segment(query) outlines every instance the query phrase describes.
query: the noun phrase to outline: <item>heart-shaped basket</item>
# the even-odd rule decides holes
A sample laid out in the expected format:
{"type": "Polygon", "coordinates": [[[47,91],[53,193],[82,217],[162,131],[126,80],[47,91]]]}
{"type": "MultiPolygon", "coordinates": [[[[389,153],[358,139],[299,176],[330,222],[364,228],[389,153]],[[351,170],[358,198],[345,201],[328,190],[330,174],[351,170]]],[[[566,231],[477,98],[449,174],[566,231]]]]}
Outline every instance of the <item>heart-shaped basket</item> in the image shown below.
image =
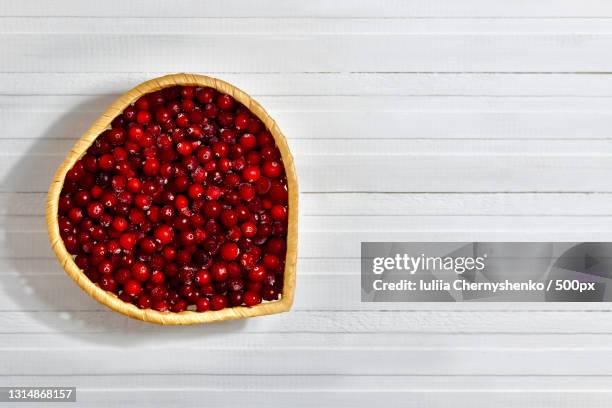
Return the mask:
{"type": "Polygon", "coordinates": [[[288,311],[293,303],[295,282],[297,254],[298,210],[298,189],[297,178],[293,159],[284,136],[273,119],[268,115],[264,108],[246,93],[232,85],[218,79],[202,75],[190,74],[172,74],[147,81],[135,87],[121,96],[98,118],[73,147],[56,172],[49,190],[46,209],[46,218],[51,246],[61,264],[69,276],[87,293],[101,303],[118,312],[139,320],[166,325],[187,325],[245,318],[266,315],[288,311]],[[188,86],[211,87],[234,98],[259,118],[273,136],[277,146],[281,153],[288,183],[288,221],[286,263],[284,273],[284,284],[281,299],[262,303],[253,307],[245,307],[241,306],[206,312],[185,311],[179,313],[161,312],[151,309],[142,309],[121,300],[113,293],[105,291],[92,282],[76,264],[66,249],[60,234],[58,222],[58,202],[67,171],[85,154],[87,149],[104,130],[110,127],[111,121],[122,113],[124,109],[145,94],[176,85],[188,86]]]}

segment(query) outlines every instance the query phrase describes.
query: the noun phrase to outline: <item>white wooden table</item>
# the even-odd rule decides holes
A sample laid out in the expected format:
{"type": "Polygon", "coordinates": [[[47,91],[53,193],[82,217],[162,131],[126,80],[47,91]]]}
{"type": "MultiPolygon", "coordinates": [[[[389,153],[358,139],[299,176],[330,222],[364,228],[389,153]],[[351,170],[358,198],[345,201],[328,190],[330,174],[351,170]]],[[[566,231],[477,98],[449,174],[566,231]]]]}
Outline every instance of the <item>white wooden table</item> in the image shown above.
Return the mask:
{"type": "Polygon", "coordinates": [[[612,309],[608,304],[371,304],[359,302],[359,242],[382,240],[533,240],[610,241],[612,232],[612,2],[589,0],[482,0],[336,1],[162,0],[47,1],[4,0],[0,10],[0,385],[76,385],[80,406],[181,407],[291,406],[358,407],[379,406],[476,407],[610,407],[612,400],[612,309]],[[202,72],[230,81],[258,98],[282,127],[296,156],[301,188],[300,254],[295,308],[290,313],[244,321],[196,327],[160,327],[132,321],[105,309],[82,292],[63,272],[48,247],[43,216],[45,190],[64,153],[112,99],[141,81],[165,72],[202,72]]]}

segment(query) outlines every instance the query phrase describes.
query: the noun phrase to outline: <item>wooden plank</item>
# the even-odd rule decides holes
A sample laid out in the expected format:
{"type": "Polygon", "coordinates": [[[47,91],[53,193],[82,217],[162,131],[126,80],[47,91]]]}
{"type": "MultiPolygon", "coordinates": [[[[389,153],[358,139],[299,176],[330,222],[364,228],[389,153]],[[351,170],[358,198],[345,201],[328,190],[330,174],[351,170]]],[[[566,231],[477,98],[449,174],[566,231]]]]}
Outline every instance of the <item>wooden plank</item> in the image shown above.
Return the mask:
{"type": "Polygon", "coordinates": [[[0,34],[120,34],[130,35],[179,34],[197,35],[206,34],[276,34],[280,35],[295,34],[333,34],[337,35],[358,34],[487,34],[516,34],[521,33],[540,34],[609,34],[612,30],[612,18],[574,18],[570,19],[548,18],[517,19],[479,18],[442,19],[436,18],[272,18],[251,17],[241,18],[220,18],[200,17],[184,18],[162,17],[143,18],[139,17],[115,18],[87,17],[1,17],[0,34]]]}
{"type": "MultiPolygon", "coordinates": [[[[591,352],[608,349],[611,339],[610,334],[558,334],[551,336],[546,334],[470,333],[415,333],[409,336],[402,333],[273,333],[256,332],[244,337],[232,332],[220,333],[209,337],[205,343],[195,332],[203,331],[203,328],[187,335],[183,335],[180,330],[164,331],[162,327],[156,333],[155,339],[151,339],[151,333],[127,332],[121,339],[113,338],[114,334],[80,333],[77,337],[67,333],[30,334],[26,333],[3,333],[0,337],[2,341],[1,351],[25,351],[38,349],[42,342],[49,351],[73,350],[77,352],[84,352],[99,348],[106,351],[115,350],[118,342],[123,342],[127,350],[149,353],[170,348],[182,349],[185,354],[193,354],[203,349],[218,350],[232,350],[249,348],[263,351],[300,349],[311,348],[363,351],[371,350],[392,352],[397,351],[408,352],[422,350],[426,351],[436,349],[448,351],[524,351],[528,353],[560,351],[580,351],[591,352]]],[[[102,377],[105,373],[93,371],[90,375],[102,377]]],[[[148,375],[157,375],[162,373],[149,372],[148,375]]],[[[68,376],[76,374],[66,373],[61,375],[68,376]]],[[[534,385],[527,388],[538,388],[534,385]]]]}
{"type": "MultiPolygon", "coordinates": [[[[580,311],[565,310],[553,311],[508,309],[504,310],[478,310],[450,311],[445,310],[387,311],[301,311],[295,310],[288,313],[246,320],[225,322],[220,324],[183,327],[164,327],[133,320],[109,310],[99,311],[40,311],[0,312],[0,333],[42,334],[59,333],[77,335],[84,333],[115,333],[114,340],[119,342],[122,336],[132,333],[139,333],[153,340],[161,332],[178,332],[185,336],[194,336],[200,339],[222,333],[240,333],[246,335],[254,333],[400,333],[407,335],[414,333],[449,333],[548,334],[612,334],[612,324],[608,318],[609,311],[586,310],[580,311]]],[[[596,367],[591,363],[592,369],[601,373],[609,367],[596,367]]],[[[541,370],[547,369],[543,363],[541,370]]]]}
{"type": "MultiPolygon", "coordinates": [[[[612,112],[523,112],[517,111],[495,112],[456,112],[448,111],[426,112],[385,112],[371,111],[335,112],[283,112],[267,109],[289,139],[354,139],[359,138],[371,140],[390,138],[413,139],[574,139],[605,139],[609,137],[609,124],[612,120],[612,112]]],[[[75,141],[87,130],[102,111],[74,112],[65,110],[56,112],[8,112],[0,111],[0,122],[5,125],[0,135],[0,139],[29,137],[40,138],[67,138],[75,141]]]]}
{"type": "MultiPolygon", "coordinates": [[[[612,96],[612,74],[588,74],[472,73],[244,73],[210,73],[238,86],[257,98],[262,95],[309,96],[341,95],[398,96],[512,96],[516,97],[535,96],[563,96],[567,97],[594,96],[612,96]]],[[[0,73],[1,92],[5,94],[18,95],[110,95],[114,97],[148,79],[165,74],[161,72],[115,73],[0,73]]]]}
{"type": "MultiPolygon", "coordinates": [[[[80,402],[89,407],[98,407],[119,406],[129,399],[131,407],[170,406],[177,403],[184,407],[195,408],[201,406],[201,401],[222,408],[248,405],[255,406],[290,406],[300,408],[310,408],[315,397],[318,406],[328,407],[347,408],[374,406],[382,401],[390,401],[410,406],[425,406],[435,408],[447,408],[451,399],[453,407],[466,408],[486,404],[490,406],[511,407],[519,406],[524,407],[534,406],[541,407],[564,407],[605,408],[610,406],[612,398],[608,392],[552,390],[529,392],[518,390],[513,392],[493,390],[467,391],[442,391],[437,393],[430,390],[401,392],[393,391],[372,392],[355,390],[347,391],[293,391],[287,392],[250,390],[230,391],[208,391],[199,389],[187,390],[152,390],[124,390],[126,391],[87,390],[77,393],[80,402]]],[[[37,408],[40,404],[19,403],[21,408],[37,408]]],[[[337,383],[344,383],[344,377],[338,377],[337,383]]]]}
{"type": "MultiPolygon", "coordinates": [[[[205,343],[195,336],[158,336],[155,342],[150,341],[152,334],[136,336],[128,334],[119,339],[106,335],[82,335],[78,339],[46,335],[26,335],[23,343],[15,344],[16,335],[3,335],[11,345],[0,348],[0,355],[5,363],[0,369],[0,375],[30,375],[127,375],[136,365],[142,375],[172,374],[176,376],[211,374],[226,375],[336,375],[355,376],[372,375],[421,376],[511,376],[610,375],[610,367],[604,364],[593,367],[591,362],[596,355],[603,359],[611,353],[600,338],[598,347],[590,348],[579,344],[580,336],[562,345],[560,341],[570,337],[566,336],[543,340],[535,346],[532,340],[524,341],[525,336],[465,336],[455,339],[448,335],[425,336],[417,335],[417,341],[404,341],[405,335],[307,334],[251,335],[247,338],[231,333],[218,336],[205,343]],[[48,344],[46,350],[39,349],[41,340],[48,344]],[[70,367],[59,362],[71,359],[70,367]],[[115,358],[124,361],[121,365],[114,364],[115,358]],[[145,358],[153,354],[156,358],[145,358]],[[64,344],[56,344],[62,339],[64,344]]],[[[441,387],[449,391],[456,387],[441,387]]],[[[569,388],[578,391],[581,387],[569,388]]]]}
{"type": "MultiPolygon", "coordinates": [[[[329,391],[356,393],[359,389],[365,393],[408,392],[421,393],[427,391],[436,392],[467,391],[484,394],[519,390],[530,395],[541,392],[577,392],[605,394],[611,386],[612,379],[607,376],[497,376],[493,375],[461,376],[428,376],[362,375],[350,376],[328,375],[246,375],[240,376],[216,374],[210,375],[203,374],[185,375],[159,374],[145,375],[93,374],[87,375],[35,375],[24,377],[12,377],[0,376],[0,386],[65,386],[69,383],[75,386],[84,393],[99,390],[105,390],[109,392],[136,389],[143,393],[150,390],[155,390],[167,392],[200,391],[204,394],[211,391],[239,392],[244,391],[265,391],[265,393],[282,393],[288,390],[320,392],[329,391]]],[[[37,336],[42,340],[46,337],[37,336]]]]}
{"type": "MultiPolygon", "coordinates": [[[[612,113],[612,97],[575,97],[541,96],[537,97],[519,96],[504,97],[500,96],[437,96],[433,95],[417,96],[366,96],[354,95],[342,96],[338,95],[310,96],[261,95],[257,100],[270,111],[281,113],[287,112],[302,113],[321,113],[325,112],[336,113],[348,112],[411,113],[526,113],[612,113]]],[[[94,96],[88,95],[6,95],[0,95],[0,110],[7,114],[22,113],[35,114],[48,112],[61,113],[71,112],[78,113],[90,112],[99,113],[115,100],[116,96],[108,94],[94,96]]]]}
{"type": "MultiPolygon", "coordinates": [[[[478,311],[509,310],[508,304],[493,302],[440,303],[418,302],[361,302],[360,268],[359,259],[350,259],[331,261],[320,259],[300,259],[298,263],[297,296],[292,310],[305,311],[404,311],[415,310],[478,311]]],[[[1,260],[0,264],[9,264],[10,268],[0,273],[0,312],[32,311],[37,312],[77,312],[106,311],[105,307],[83,293],[65,273],[55,259],[25,261],[1,260]],[[44,269],[31,270],[35,264],[44,265],[44,269]],[[25,268],[23,273],[18,267],[25,268]]],[[[571,304],[524,303],[519,302],[510,306],[514,310],[589,310],[612,311],[612,303],[571,304]]]]}
{"type": "Polygon", "coordinates": [[[594,0],[564,0],[558,1],[550,0],[534,2],[524,0],[510,3],[500,0],[466,0],[459,3],[451,0],[439,0],[434,2],[422,0],[397,1],[391,0],[381,0],[355,3],[349,0],[337,0],[331,8],[325,0],[316,0],[305,3],[294,0],[279,3],[272,0],[261,1],[256,5],[246,0],[214,0],[203,3],[195,0],[184,2],[182,8],[160,0],[147,1],[141,0],[126,2],[116,0],[84,6],[79,0],[66,0],[55,2],[52,7],[42,7],[38,4],[13,0],[5,0],[0,7],[0,15],[9,16],[59,16],[138,17],[315,17],[501,17],[599,17],[612,16],[612,7],[605,2],[594,0]]]}
{"type": "Polygon", "coordinates": [[[569,35],[536,34],[514,35],[497,34],[485,35],[463,34],[337,35],[196,35],[166,34],[162,35],[70,34],[5,34],[0,37],[0,52],[4,57],[0,62],[0,72],[134,72],[150,70],[154,66],[159,71],[242,72],[466,72],[608,72],[612,59],[604,51],[612,46],[612,35],[573,34],[569,35]],[[160,53],[168,57],[159,60],[160,53]]]}

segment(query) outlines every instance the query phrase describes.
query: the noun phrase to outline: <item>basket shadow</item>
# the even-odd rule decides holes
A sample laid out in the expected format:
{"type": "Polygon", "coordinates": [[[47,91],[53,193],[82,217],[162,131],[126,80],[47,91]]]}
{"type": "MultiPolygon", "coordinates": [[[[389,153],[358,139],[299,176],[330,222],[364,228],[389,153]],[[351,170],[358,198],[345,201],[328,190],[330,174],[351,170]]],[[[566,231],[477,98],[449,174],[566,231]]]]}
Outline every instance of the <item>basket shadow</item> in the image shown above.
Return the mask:
{"type": "Polygon", "coordinates": [[[16,194],[7,194],[7,207],[14,216],[5,217],[5,238],[7,267],[13,272],[5,277],[3,286],[12,307],[4,312],[14,315],[15,326],[20,333],[60,333],[68,336],[81,338],[85,342],[120,346],[139,345],[149,342],[158,344],[165,339],[172,341],[194,337],[229,334],[243,330],[248,323],[243,320],[222,322],[211,325],[177,326],[162,326],[131,319],[107,308],[86,294],[66,275],[50,247],[47,236],[45,216],[46,191],[55,171],[70,148],[87,129],[114,97],[105,96],[90,98],[53,122],[45,133],[45,137],[35,140],[6,174],[3,183],[6,192],[20,192],[16,194]],[[28,206],[20,202],[25,199],[36,204],[28,206]],[[28,186],[25,190],[19,186],[28,186]]]}

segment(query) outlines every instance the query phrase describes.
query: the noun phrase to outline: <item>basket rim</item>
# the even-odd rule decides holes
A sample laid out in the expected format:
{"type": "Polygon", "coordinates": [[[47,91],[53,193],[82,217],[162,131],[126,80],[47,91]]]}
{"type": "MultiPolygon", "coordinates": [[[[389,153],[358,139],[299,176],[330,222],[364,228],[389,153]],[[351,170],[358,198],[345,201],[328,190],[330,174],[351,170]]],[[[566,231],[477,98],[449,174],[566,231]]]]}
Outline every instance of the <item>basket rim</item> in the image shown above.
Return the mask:
{"type": "Polygon", "coordinates": [[[115,311],[137,320],[165,325],[188,325],[246,318],[284,312],[289,310],[293,303],[296,277],[298,214],[298,185],[294,161],[285,137],[275,122],[261,105],[245,92],[233,85],[213,77],[197,74],[178,73],[166,75],[148,80],[136,86],[119,97],[97,118],[91,126],[74,145],[58,168],[51,183],[47,197],[46,218],[48,233],[51,246],[60,263],[68,275],[88,294],[101,303],[115,311]],[[58,204],[66,173],[85,153],[87,149],[103,131],[109,127],[113,119],[123,112],[125,108],[145,94],[176,85],[210,87],[231,96],[246,107],[259,118],[273,136],[281,154],[287,178],[288,188],[288,220],[286,260],[284,275],[283,293],[280,300],[262,303],[252,307],[238,306],[215,311],[197,312],[193,311],[173,312],[161,312],[151,309],[141,309],[120,299],[114,294],[104,290],[91,281],[77,265],[66,249],[59,232],[58,217],[58,204]]]}

